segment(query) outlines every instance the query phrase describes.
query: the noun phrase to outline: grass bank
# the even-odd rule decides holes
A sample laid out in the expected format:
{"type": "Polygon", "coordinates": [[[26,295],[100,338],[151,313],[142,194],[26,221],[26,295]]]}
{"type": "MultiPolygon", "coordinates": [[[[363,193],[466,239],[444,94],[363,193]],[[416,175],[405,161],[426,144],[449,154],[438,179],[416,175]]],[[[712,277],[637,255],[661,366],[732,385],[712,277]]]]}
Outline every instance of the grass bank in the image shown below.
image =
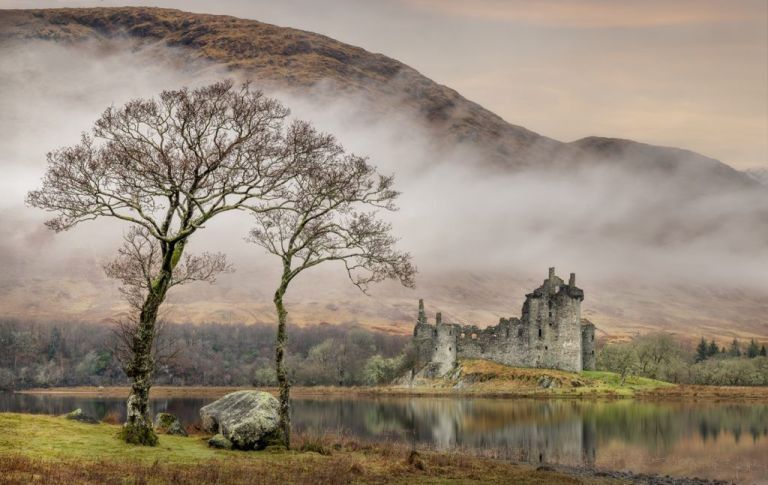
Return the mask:
{"type": "Polygon", "coordinates": [[[127,445],[116,438],[119,426],[106,424],[84,424],[59,417],[6,413],[0,413],[0,483],[100,484],[105,483],[179,484],[194,483],[221,484],[284,483],[319,484],[376,483],[453,483],[457,484],[494,483],[542,484],[549,483],[578,484],[612,484],[620,481],[603,477],[578,477],[551,470],[537,470],[533,467],[455,453],[420,452],[413,458],[408,447],[394,444],[367,444],[341,439],[298,436],[294,439],[298,451],[277,451],[244,452],[209,449],[203,436],[182,437],[162,435],[158,446],[150,448],[127,445]]]}
{"type": "Polygon", "coordinates": [[[619,374],[600,371],[586,371],[578,373],[549,369],[512,367],[486,360],[466,359],[461,361],[454,371],[442,378],[434,379],[418,379],[411,385],[400,385],[389,388],[394,392],[406,390],[413,394],[430,394],[457,393],[465,395],[508,397],[570,397],[574,398],[607,397],[625,398],[632,397],[641,392],[652,392],[657,389],[676,386],[670,383],[634,376],[628,377],[622,385],[619,374]]]}

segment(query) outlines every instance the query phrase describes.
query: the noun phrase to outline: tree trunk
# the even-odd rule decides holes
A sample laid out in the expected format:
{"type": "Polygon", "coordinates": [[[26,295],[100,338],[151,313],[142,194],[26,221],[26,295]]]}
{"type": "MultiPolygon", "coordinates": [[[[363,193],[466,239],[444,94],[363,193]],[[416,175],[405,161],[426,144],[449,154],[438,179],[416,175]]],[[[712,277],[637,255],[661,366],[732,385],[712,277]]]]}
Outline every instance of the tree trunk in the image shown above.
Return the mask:
{"type": "Polygon", "coordinates": [[[283,302],[286,286],[282,283],[280,287],[276,292],[274,297],[274,301],[278,317],[278,327],[276,343],[276,375],[279,388],[279,427],[282,431],[284,443],[287,448],[290,448],[290,407],[289,400],[290,386],[285,365],[284,359],[287,341],[286,328],[287,314],[283,302]]]}
{"type": "Polygon", "coordinates": [[[132,379],[131,391],[127,401],[127,420],[121,432],[122,439],[128,443],[149,446],[156,446],[158,438],[153,429],[152,420],[149,410],[149,396],[155,364],[152,353],[156,332],[156,323],[159,309],[165,298],[171,283],[173,270],[178,262],[184,247],[185,243],[182,241],[167,249],[160,273],[151,286],[140,312],[138,326],[132,342],[132,358],[125,370],[127,375],[132,379]]]}
{"type": "Polygon", "coordinates": [[[152,351],[155,335],[155,326],[158,310],[162,300],[158,295],[150,294],[144,304],[141,313],[136,335],[134,336],[132,349],[133,353],[132,359],[126,367],[126,373],[132,380],[131,390],[127,403],[127,420],[122,431],[122,437],[126,442],[134,444],[152,446],[157,445],[157,437],[153,430],[148,400],[154,366],[152,351]]]}

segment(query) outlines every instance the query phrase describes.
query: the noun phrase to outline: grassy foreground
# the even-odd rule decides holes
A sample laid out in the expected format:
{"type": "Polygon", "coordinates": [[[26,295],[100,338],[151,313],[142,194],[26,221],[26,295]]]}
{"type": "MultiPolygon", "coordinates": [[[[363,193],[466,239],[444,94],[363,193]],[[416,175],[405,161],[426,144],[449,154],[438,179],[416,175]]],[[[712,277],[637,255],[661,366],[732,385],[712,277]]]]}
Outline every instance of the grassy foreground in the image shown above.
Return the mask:
{"type": "Polygon", "coordinates": [[[582,483],[609,484],[618,482],[608,478],[576,478],[551,470],[537,470],[532,467],[454,453],[420,452],[414,458],[407,447],[390,444],[364,444],[338,439],[297,436],[295,440],[297,451],[271,451],[247,452],[215,450],[208,447],[203,436],[182,437],[162,435],[158,446],[153,448],[128,445],[116,439],[119,426],[107,424],[85,424],[58,417],[9,413],[0,413],[0,484],[67,483],[100,484],[104,483],[179,484],[205,483],[211,484],[292,483],[310,484],[373,483],[504,483],[537,484],[552,483],[575,484],[582,483]]]}

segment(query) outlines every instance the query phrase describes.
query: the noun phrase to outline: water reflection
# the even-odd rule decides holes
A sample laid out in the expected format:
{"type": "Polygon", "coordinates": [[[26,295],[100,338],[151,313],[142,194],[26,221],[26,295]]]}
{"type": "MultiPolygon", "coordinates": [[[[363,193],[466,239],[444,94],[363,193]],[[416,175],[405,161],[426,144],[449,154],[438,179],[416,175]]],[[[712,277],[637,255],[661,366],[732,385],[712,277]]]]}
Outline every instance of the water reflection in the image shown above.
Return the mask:
{"type": "MultiPolygon", "coordinates": [[[[429,445],[441,449],[461,449],[505,459],[538,463],[546,462],[678,475],[688,475],[737,481],[768,484],[768,405],[761,404],[602,402],[570,400],[515,400],[447,398],[329,398],[325,399],[297,399],[293,401],[293,422],[297,431],[340,432],[365,440],[413,441],[419,446],[429,445]]],[[[78,407],[98,418],[113,410],[124,416],[123,399],[9,394],[0,394],[0,410],[55,414],[62,414],[78,407]]],[[[152,399],[153,412],[171,412],[187,423],[196,422],[198,409],[212,400],[201,398],[152,399]]]]}

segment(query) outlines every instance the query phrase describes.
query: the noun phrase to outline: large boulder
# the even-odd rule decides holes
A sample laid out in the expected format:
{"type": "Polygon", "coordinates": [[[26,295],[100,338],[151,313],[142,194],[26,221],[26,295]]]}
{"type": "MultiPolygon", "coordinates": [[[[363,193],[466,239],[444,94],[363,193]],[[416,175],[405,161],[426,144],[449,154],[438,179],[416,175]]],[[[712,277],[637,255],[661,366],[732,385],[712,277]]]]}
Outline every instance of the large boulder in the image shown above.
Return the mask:
{"type": "Polygon", "coordinates": [[[188,434],[177,417],[169,413],[159,413],[155,416],[154,425],[155,430],[166,434],[173,435],[187,436],[188,434]]]}
{"type": "Polygon", "coordinates": [[[282,436],[278,428],[279,412],[279,401],[267,392],[245,390],[231,393],[212,403],[201,408],[200,413],[203,430],[209,433],[222,435],[232,443],[233,448],[245,450],[264,449],[266,446],[283,443],[282,436]]]}

